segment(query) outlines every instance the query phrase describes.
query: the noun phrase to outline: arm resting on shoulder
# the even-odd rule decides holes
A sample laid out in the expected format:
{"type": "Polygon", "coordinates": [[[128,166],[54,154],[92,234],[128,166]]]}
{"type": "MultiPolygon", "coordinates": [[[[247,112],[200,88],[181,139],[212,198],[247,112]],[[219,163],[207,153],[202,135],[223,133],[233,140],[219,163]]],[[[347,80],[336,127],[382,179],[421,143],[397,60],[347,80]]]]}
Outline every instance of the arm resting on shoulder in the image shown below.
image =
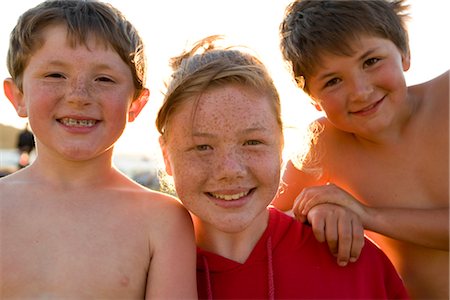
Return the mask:
{"type": "Polygon", "coordinates": [[[327,184],[327,185],[305,188],[300,194],[296,200],[293,210],[297,217],[301,218],[307,216],[310,209],[318,204],[329,203],[340,205],[353,211],[360,219],[365,229],[396,239],[431,248],[449,251],[449,207],[435,208],[403,208],[381,207],[371,207],[364,205],[348,193],[339,187],[333,184],[327,184]]]}
{"type": "Polygon", "coordinates": [[[383,208],[365,207],[366,215],[362,217],[363,226],[368,230],[382,234],[398,240],[409,242],[431,248],[442,250],[449,250],[449,211],[448,207],[432,209],[396,208],[383,208]]]}

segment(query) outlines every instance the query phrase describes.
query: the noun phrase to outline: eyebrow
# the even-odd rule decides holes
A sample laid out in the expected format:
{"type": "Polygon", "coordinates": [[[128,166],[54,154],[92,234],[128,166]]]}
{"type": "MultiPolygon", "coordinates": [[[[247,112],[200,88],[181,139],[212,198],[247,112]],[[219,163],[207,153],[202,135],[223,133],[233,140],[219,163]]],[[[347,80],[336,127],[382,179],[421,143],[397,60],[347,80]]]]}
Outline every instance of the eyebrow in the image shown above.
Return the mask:
{"type": "MultiPolygon", "coordinates": [[[[240,133],[247,134],[255,132],[264,132],[268,130],[264,127],[260,126],[257,127],[255,127],[247,128],[240,133]]],[[[207,132],[194,131],[191,136],[198,137],[213,138],[217,136],[216,134],[207,133],[207,132]]]]}
{"type": "MultiPolygon", "coordinates": [[[[58,66],[63,67],[70,65],[63,60],[57,59],[53,59],[55,60],[50,60],[46,62],[42,62],[42,65],[58,66]]],[[[109,65],[104,63],[100,63],[98,64],[94,64],[95,69],[99,69],[100,70],[104,69],[113,70],[113,68],[109,65]]]]}

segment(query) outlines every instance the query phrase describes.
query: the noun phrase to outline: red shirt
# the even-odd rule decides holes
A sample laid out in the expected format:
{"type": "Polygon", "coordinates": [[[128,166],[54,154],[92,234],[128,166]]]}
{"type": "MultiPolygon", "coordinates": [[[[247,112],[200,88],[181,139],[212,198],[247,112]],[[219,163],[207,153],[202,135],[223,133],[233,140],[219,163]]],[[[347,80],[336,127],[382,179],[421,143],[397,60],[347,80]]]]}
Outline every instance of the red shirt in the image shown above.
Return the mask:
{"type": "Polygon", "coordinates": [[[197,248],[197,280],[199,299],[409,299],[405,287],[387,256],[374,244],[366,238],[365,245],[357,262],[348,264],[345,268],[338,266],[335,258],[330,252],[326,243],[319,243],[314,236],[311,227],[297,221],[274,208],[270,208],[270,214],[268,226],[245,263],[242,264],[201,249],[197,248]]]}

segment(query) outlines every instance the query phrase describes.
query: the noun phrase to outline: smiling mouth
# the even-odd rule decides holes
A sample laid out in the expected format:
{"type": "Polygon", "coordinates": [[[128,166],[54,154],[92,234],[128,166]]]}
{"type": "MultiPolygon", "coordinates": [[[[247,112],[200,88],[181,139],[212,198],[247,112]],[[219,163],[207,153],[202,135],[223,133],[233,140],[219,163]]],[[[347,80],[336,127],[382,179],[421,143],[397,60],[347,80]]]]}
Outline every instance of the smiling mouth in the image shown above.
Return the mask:
{"type": "Polygon", "coordinates": [[[384,99],[380,100],[367,107],[366,107],[363,109],[357,111],[351,112],[354,114],[363,114],[370,111],[380,104],[383,100],[384,99]]]}
{"type": "Polygon", "coordinates": [[[97,122],[98,121],[90,119],[88,120],[77,119],[67,118],[64,118],[57,120],[62,124],[69,127],[93,127],[97,122]]]}
{"type": "Polygon", "coordinates": [[[245,192],[242,192],[234,194],[224,194],[210,193],[206,193],[209,195],[215,198],[222,200],[228,201],[237,200],[248,195],[249,194],[254,190],[252,189],[245,192]]]}

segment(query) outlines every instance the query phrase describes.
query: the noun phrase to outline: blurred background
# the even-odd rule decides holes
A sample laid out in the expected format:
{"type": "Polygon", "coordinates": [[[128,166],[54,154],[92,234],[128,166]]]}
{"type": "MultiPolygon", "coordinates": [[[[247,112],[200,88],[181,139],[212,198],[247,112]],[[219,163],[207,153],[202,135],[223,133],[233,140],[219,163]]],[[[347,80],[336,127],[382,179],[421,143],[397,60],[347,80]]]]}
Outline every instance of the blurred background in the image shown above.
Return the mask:
{"type": "MultiPolygon", "coordinates": [[[[169,59],[205,36],[217,34],[225,35],[227,43],[249,47],[265,63],[272,75],[281,97],[283,118],[285,125],[285,159],[302,146],[302,137],[307,125],[321,115],[316,111],[307,98],[293,83],[288,69],[282,61],[279,46],[278,28],[283,16],[284,10],[291,0],[176,0],[168,1],[158,0],[146,1],[144,6],[142,0],[110,0],[109,2],[123,12],[139,31],[144,41],[148,59],[148,74],[147,85],[151,92],[150,100],[134,123],[129,123],[124,134],[119,140],[115,149],[114,161],[117,167],[140,184],[159,190],[157,174],[163,163],[158,142],[158,135],[154,123],[157,110],[161,104],[164,90],[164,83],[170,72],[168,64],[169,59]]],[[[448,37],[450,0],[410,0],[405,2],[411,5],[409,29],[412,63],[411,68],[405,75],[409,85],[426,81],[442,73],[450,68],[450,41],[448,37]]],[[[27,119],[19,118],[2,91],[0,97],[0,177],[18,169],[28,159],[17,148],[20,132],[27,127],[27,119]]],[[[37,0],[22,0],[1,3],[0,16],[2,24],[0,31],[0,79],[10,77],[6,68],[6,55],[10,32],[23,12],[41,2],[37,0]]],[[[31,162],[37,153],[31,150],[28,158],[31,162]]]]}

